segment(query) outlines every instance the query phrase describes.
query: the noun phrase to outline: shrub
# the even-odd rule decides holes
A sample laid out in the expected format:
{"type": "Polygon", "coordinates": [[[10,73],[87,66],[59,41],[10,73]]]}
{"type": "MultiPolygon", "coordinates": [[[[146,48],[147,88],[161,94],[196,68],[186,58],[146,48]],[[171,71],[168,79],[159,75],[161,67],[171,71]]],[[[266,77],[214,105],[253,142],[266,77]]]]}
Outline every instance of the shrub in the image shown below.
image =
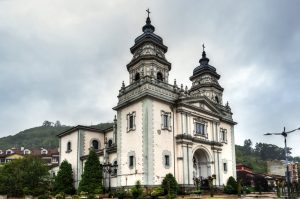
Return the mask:
{"type": "Polygon", "coordinates": [[[88,192],[82,191],[80,192],[80,196],[87,197],[88,196],[88,192]]]}
{"type": "Polygon", "coordinates": [[[56,193],[55,198],[58,199],[65,199],[65,194],[62,192],[61,192],[57,194],[56,193]]]}
{"type": "Polygon", "coordinates": [[[115,196],[119,199],[121,199],[129,197],[129,196],[128,192],[123,189],[125,188],[123,188],[116,190],[116,191],[114,195],[115,196]]]}
{"type": "Polygon", "coordinates": [[[95,199],[95,197],[93,193],[91,193],[89,194],[87,199],[95,199]]]}
{"type": "Polygon", "coordinates": [[[164,193],[164,189],[161,187],[157,187],[153,189],[151,193],[151,196],[155,198],[159,197],[157,196],[162,196],[164,193]]]}
{"type": "Polygon", "coordinates": [[[260,192],[265,191],[269,191],[268,183],[264,176],[259,175],[255,175],[254,179],[255,189],[255,190],[260,192]]]}
{"type": "Polygon", "coordinates": [[[237,192],[237,183],[235,179],[231,176],[231,178],[230,176],[225,187],[224,188],[224,193],[229,194],[236,194],[237,192]]]}
{"type": "Polygon", "coordinates": [[[142,198],[143,194],[143,189],[142,189],[140,181],[137,181],[135,185],[131,190],[131,193],[133,198],[136,199],[142,198]]]}
{"type": "Polygon", "coordinates": [[[194,194],[201,194],[203,192],[199,189],[192,192],[194,194]]]}
{"type": "Polygon", "coordinates": [[[165,194],[169,195],[170,198],[170,194],[171,195],[175,195],[176,197],[178,189],[178,184],[174,176],[170,173],[166,175],[162,182],[162,183],[161,187],[164,189],[164,194],[165,194]]]}
{"type": "Polygon", "coordinates": [[[38,199],[49,199],[50,198],[49,195],[45,194],[38,196],[38,199]]]}
{"type": "Polygon", "coordinates": [[[243,193],[249,194],[250,193],[255,191],[254,188],[250,187],[244,187],[243,189],[243,193]]]}
{"type": "Polygon", "coordinates": [[[72,199],[80,199],[80,196],[78,195],[74,195],[73,194],[72,199]]]}

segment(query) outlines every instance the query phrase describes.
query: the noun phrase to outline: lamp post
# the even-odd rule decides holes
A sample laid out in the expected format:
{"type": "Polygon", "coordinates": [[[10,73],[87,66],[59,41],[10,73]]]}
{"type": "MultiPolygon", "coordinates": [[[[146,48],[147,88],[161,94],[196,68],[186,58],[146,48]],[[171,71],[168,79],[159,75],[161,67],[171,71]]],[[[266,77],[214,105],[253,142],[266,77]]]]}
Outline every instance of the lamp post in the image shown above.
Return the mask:
{"type": "Polygon", "coordinates": [[[286,177],[287,181],[288,195],[288,199],[292,198],[291,197],[290,188],[290,178],[288,164],[288,158],[287,149],[286,138],[288,134],[293,132],[297,130],[300,130],[300,128],[295,129],[290,131],[286,131],[284,126],[284,129],[282,133],[267,133],[263,135],[282,135],[284,138],[285,149],[285,153],[286,169],[286,177]]]}
{"type": "Polygon", "coordinates": [[[111,173],[119,166],[116,164],[112,164],[109,162],[107,163],[102,164],[102,168],[104,173],[108,173],[109,184],[108,191],[110,194],[111,190],[111,173]]]}

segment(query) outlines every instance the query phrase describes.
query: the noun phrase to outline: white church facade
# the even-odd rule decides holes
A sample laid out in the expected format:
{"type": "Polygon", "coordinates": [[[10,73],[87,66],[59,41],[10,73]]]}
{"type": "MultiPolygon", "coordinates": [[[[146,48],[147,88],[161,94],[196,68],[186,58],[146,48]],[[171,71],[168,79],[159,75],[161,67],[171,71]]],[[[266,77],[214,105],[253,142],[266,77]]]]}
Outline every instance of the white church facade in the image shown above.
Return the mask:
{"type": "MultiPolygon", "coordinates": [[[[111,187],[133,186],[138,179],[145,186],[150,186],[160,185],[164,176],[169,173],[173,174],[181,187],[193,187],[195,178],[205,179],[213,175],[217,176],[213,183],[217,186],[225,185],[230,176],[236,176],[234,130],[235,123],[232,118],[232,113],[228,103],[224,104],[222,99],[223,89],[218,82],[220,76],[217,72],[215,67],[211,66],[204,50],[198,66],[194,69],[190,78],[192,85],[190,89],[177,85],[176,81],[169,83],[169,73],[171,69],[171,63],[167,61],[165,54],[168,49],[163,43],[162,38],[154,33],[155,29],[148,16],[145,24],[142,29],[143,33],[135,39],[134,45],[130,48],[133,58],[126,66],[129,73],[129,85],[122,84],[118,97],[118,103],[113,109],[117,112],[112,127],[105,130],[101,130],[85,126],[77,126],[64,132],[59,135],[60,161],[66,160],[72,164],[76,188],[78,186],[87,156],[91,148],[95,148],[101,163],[110,163],[118,165],[117,169],[113,169],[111,173],[111,187]]],[[[107,187],[108,175],[105,183],[107,187]]]]}

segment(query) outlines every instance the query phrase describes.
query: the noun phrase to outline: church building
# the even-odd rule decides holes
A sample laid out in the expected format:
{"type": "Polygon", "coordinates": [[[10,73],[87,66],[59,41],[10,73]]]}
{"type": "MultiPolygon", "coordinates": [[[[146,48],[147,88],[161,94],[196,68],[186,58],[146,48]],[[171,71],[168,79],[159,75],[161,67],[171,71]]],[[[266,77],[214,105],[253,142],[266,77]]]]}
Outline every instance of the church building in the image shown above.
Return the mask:
{"type": "Polygon", "coordinates": [[[148,13],[146,23],[142,28],[143,33],[134,40],[134,44],[130,49],[133,56],[127,67],[129,78],[128,86],[123,82],[118,95],[118,104],[112,109],[116,111],[116,116],[113,122],[113,126],[105,130],[101,130],[85,126],[76,126],[58,135],[60,139],[60,161],[66,160],[72,164],[76,188],[79,183],[86,159],[90,149],[94,148],[99,156],[100,164],[107,164],[118,165],[112,169],[109,176],[106,172],[104,184],[107,188],[109,182],[112,187],[124,187],[134,185],[138,179],[143,186],[150,187],[160,185],[165,175],[169,173],[173,174],[182,188],[193,187],[196,178],[204,180],[213,175],[216,177],[213,183],[217,186],[223,186],[230,176],[236,177],[234,130],[235,123],[232,118],[232,113],[228,103],[223,103],[223,89],[219,82],[220,76],[217,72],[215,67],[211,66],[203,45],[203,51],[199,63],[190,74],[191,88],[178,86],[175,79],[174,83],[169,83],[169,73],[173,65],[166,59],[168,47],[163,43],[163,39],[155,33],[155,28],[152,24],[148,13]]]}

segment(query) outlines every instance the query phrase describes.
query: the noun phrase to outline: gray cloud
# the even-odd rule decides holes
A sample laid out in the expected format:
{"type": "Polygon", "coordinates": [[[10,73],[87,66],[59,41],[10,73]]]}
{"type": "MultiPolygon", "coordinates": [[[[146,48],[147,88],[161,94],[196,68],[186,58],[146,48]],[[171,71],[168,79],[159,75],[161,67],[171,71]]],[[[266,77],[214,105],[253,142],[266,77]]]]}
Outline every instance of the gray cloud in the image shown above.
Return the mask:
{"type": "MultiPolygon", "coordinates": [[[[0,18],[0,23],[0,136],[5,136],[33,126],[41,125],[44,120],[58,120],[69,125],[97,123],[111,121],[115,113],[111,109],[117,102],[117,94],[123,80],[128,84],[128,74],[125,65],[132,59],[129,50],[145,22],[145,9],[149,7],[151,11],[151,20],[156,29],[156,33],[163,37],[165,43],[169,48],[167,58],[172,64],[170,75],[170,84],[176,78],[177,82],[190,86],[189,78],[201,55],[201,44],[205,42],[208,57],[221,76],[220,83],[225,88],[224,99],[231,104],[235,120],[239,123],[235,130],[237,144],[242,144],[245,139],[250,138],[255,142],[266,142],[283,146],[283,139],[279,137],[265,137],[261,135],[267,132],[280,132],[285,125],[288,129],[299,127],[299,70],[300,32],[298,24],[300,3],[296,1],[283,2],[278,0],[272,1],[237,1],[233,0],[221,1],[134,1],[129,2],[121,1],[41,1],[0,1],[0,18]]],[[[296,132],[288,138],[288,145],[293,147],[293,155],[300,155],[300,149],[297,145],[300,139],[296,132]]]]}

